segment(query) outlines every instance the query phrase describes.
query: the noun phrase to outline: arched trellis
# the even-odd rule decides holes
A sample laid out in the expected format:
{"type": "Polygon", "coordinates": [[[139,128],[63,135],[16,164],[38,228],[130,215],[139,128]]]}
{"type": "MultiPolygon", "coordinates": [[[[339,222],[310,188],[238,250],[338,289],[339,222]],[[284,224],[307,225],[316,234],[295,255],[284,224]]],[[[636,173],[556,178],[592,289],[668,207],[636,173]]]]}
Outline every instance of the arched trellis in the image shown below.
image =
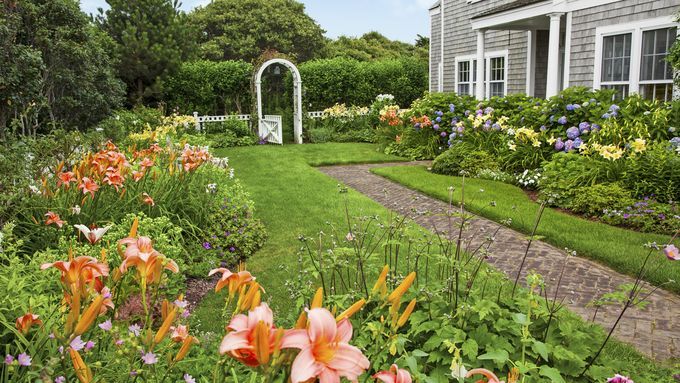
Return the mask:
{"type": "Polygon", "coordinates": [[[292,72],[293,80],[294,110],[294,139],[296,143],[302,144],[302,83],[299,71],[293,63],[284,59],[271,59],[263,64],[260,68],[255,78],[256,93],[257,101],[258,129],[260,136],[271,142],[282,143],[282,131],[281,116],[273,116],[263,115],[261,90],[262,76],[267,67],[274,64],[282,64],[292,72]]]}

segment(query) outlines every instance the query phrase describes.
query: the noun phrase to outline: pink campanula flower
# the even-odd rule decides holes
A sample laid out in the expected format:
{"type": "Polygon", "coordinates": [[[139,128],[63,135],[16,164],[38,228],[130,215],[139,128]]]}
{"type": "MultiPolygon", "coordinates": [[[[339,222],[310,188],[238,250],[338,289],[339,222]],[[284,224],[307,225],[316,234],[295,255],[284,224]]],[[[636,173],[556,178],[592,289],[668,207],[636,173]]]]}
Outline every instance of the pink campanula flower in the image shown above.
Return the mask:
{"type": "Polygon", "coordinates": [[[157,363],[157,358],[155,354],[151,352],[147,352],[142,355],[142,359],[144,363],[145,364],[149,365],[157,363]]]}
{"type": "Polygon", "coordinates": [[[106,320],[106,321],[99,324],[98,327],[104,331],[110,331],[112,328],[112,323],[110,319],[106,320]]]}
{"type": "Polygon", "coordinates": [[[24,353],[22,353],[18,355],[17,360],[20,366],[31,366],[32,359],[31,358],[28,354],[24,353]]]}
{"type": "Polygon", "coordinates": [[[665,245],[664,252],[668,259],[675,261],[680,260],[680,251],[675,245],[671,244],[666,246],[665,245]]]}
{"type": "Polygon", "coordinates": [[[86,344],[81,338],[81,336],[77,336],[70,342],[69,346],[75,351],[79,351],[85,348],[86,344]]]}

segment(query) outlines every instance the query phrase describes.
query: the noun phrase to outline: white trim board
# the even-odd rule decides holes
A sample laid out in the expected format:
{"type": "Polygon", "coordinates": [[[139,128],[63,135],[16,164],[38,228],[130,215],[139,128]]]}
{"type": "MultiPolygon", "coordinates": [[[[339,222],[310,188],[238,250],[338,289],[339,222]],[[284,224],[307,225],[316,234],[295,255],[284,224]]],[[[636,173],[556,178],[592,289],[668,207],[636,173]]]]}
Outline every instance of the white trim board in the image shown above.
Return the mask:
{"type": "MultiPolygon", "coordinates": [[[[485,97],[488,98],[490,87],[490,83],[488,80],[490,77],[490,58],[504,57],[504,95],[508,94],[507,84],[508,86],[509,60],[509,50],[505,50],[498,50],[485,52],[485,77],[484,79],[485,97]]],[[[471,90],[475,87],[474,74],[474,67],[471,63],[477,59],[476,53],[471,55],[460,55],[455,57],[454,78],[455,79],[454,84],[456,94],[458,91],[459,80],[458,73],[458,62],[470,61],[470,95],[474,96],[471,90]]]]}
{"type": "Polygon", "coordinates": [[[629,86],[629,94],[635,93],[639,93],[641,56],[642,48],[642,32],[650,30],[673,27],[678,27],[680,33],[680,24],[674,21],[674,16],[671,15],[662,17],[640,20],[633,22],[610,25],[597,27],[595,31],[595,43],[593,81],[593,89],[601,89],[602,51],[603,37],[627,33],[631,33],[631,60],[629,68],[629,81],[620,83],[629,86]]]}
{"type": "Polygon", "coordinates": [[[471,20],[471,25],[473,30],[480,29],[493,29],[498,26],[549,14],[550,13],[566,13],[613,3],[620,0],[578,0],[570,2],[563,1],[555,2],[551,0],[546,1],[486,16],[471,20]]]}

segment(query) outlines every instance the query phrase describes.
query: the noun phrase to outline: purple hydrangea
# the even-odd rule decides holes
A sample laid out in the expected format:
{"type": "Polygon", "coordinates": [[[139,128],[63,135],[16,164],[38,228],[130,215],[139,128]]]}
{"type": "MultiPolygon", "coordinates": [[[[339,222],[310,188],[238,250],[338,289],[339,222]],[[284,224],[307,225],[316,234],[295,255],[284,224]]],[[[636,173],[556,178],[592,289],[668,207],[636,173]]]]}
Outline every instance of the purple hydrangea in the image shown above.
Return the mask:
{"type": "Polygon", "coordinates": [[[602,128],[599,125],[594,123],[591,127],[591,131],[596,132],[594,131],[598,131],[602,128]]]}
{"type": "Polygon", "coordinates": [[[464,130],[464,127],[463,126],[459,126],[458,128],[457,126],[457,132],[462,134],[464,130]]]}
{"type": "Polygon", "coordinates": [[[433,127],[434,130],[439,130],[440,128],[441,127],[437,124],[434,124],[433,127]]]}
{"type": "Polygon", "coordinates": [[[567,123],[567,117],[565,116],[563,116],[559,118],[557,122],[562,125],[568,124],[567,123]]]}
{"type": "Polygon", "coordinates": [[[443,112],[441,111],[436,111],[435,114],[440,117],[443,116],[443,112]]]}
{"type": "Polygon", "coordinates": [[[466,110],[464,113],[465,117],[468,117],[470,114],[471,113],[470,110],[466,110]]]}
{"type": "Polygon", "coordinates": [[[458,118],[454,117],[451,122],[451,124],[452,126],[458,123],[458,118]]]}
{"type": "Polygon", "coordinates": [[[608,119],[612,116],[608,113],[604,113],[602,116],[602,119],[608,119]]]}
{"type": "Polygon", "coordinates": [[[495,130],[500,130],[501,128],[499,124],[498,123],[494,123],[492,126],[492,129],[495,130]]]}
{"type": "Polygon", "coordinates": [[[449,106],[449,110],[451,113],[455,112],[455,106],[454,104],[450,104],[449,106]]]}
{"type": "Polygon", "coordinates": [[[202,245],[204,249],[209,250],[212,248],[211,244],[207,241],[202,244],[202,245]]]}
{"type": "Polygon", "coordinates": [[[435,121],[439,123],[440,122],[442,121],[442,118],[440,117],[436,117],[435,121]]]}
{"type": "Polygon", "coordinates": [[[578,127],[580,131],[581,134],[584,134],[589,132],[590,130],[590,124],[587,122],[581,122],[578,127]]]}
{"type": "Polygon", "coordinates": [[[575,109],[574,106],[575,105],[569,104],[566,105],[566,110],[569,111],[573,111],[575,109]]]}
{"type": "Polygon", "coordinates": [[[580,136],[580,132],[579,128],[575,127],[569,127],[566,132],[568,139],[573,140],[578,137],[580,136]]]}
{"type": "Polygon", "coordinates": [[[440,133],[441,138],[442,137],[446,137],[447,136],[447,132],[443,131],[440,133]]]}
{"type": "Polygon", "coordinates": [[[547,131],[547,127],[544,125],[542,125],[539,130],[542,132],[543,132],[547,131]]]}
{"type": "Polygon", "coordinates": [[[493,108],[489,107],[488,107],[484,109],[484,114],[491,114],[494,110],[493,108]]]}
{"type": "Polygon", "coordinates": [[[570,152],[574,147],[574,141],[572,140],[568,140],[564,142],[564,151],[566,152],[570,152]]]}
{"type": "Polygon", "coordinates": [[[564,149],[564,143],[561,138],[557,138],[556,143],[555,141],[554,147],[556,151],[560,151],[564,149]]]}

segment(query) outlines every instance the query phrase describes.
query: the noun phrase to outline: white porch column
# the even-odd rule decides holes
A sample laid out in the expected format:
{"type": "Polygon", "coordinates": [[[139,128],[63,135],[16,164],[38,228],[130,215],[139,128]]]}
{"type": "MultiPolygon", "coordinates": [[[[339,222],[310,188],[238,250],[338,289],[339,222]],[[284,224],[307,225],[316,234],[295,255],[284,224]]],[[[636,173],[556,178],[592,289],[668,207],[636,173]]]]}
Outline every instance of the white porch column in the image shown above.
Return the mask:
{"type": "Polygon", "coordinates": [[[476,71],[476,88],[475,95],[478,100],[483,100],[485,97],[485,87],[484,83],[485,67],[485,30],[479,28],[477,32],[476,71]]]}
{"type": "Polygon", "coordinates": [[[552,13],[547,15],[550,19],[549,43],[548,56],[547,71],[546,98],[547,98],[557,95],[559,88],[559,53],[560,31],[560,24],[562,13],[552,13]]]}

